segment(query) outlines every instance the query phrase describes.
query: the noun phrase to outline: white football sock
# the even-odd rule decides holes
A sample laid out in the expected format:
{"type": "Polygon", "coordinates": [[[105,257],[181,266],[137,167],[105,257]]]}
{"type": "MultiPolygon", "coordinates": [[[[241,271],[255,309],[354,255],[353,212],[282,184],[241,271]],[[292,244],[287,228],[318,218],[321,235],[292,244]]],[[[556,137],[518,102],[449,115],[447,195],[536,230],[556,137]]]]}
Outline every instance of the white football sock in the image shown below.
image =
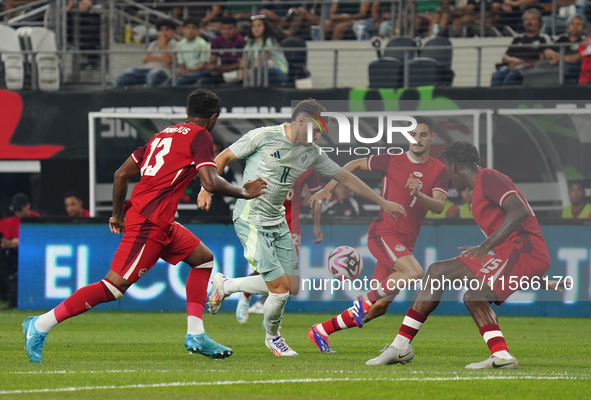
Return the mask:
{"type": "Polygon", "coordinates": [[[202,319],[199,318],[195,316],[188,316],[187,321],[187,334],[196,335],[202,334],[205,333],[205,332],[202,319]]]}
{"type": "Polygon", "coordinates": [[[395,347],[402,350],[406,349],[410,344],[410,339],[407,338],[399,334],[398,334],[394,340],[392,344],[395,347]]]}
{"type": "Polygon", "coordinates": [[[55,315],[53,308],[52,310],[40,316],[38,320],[35,322],[34,327],[39,331],[44,333],[48,332],[58,324],[55,315]]]}
{"type": "Polygon", "coordinates": [[[266,283],[261,275],[257,275],[255,276],[250,276],[242,278],[231,279],[227,279],[224,283],[224,292],[227,293],[243,292],[251,294],[267,295],[269,293],[266,283]]]}
{"type": "Polygon", "coordinates": [[[493,354],[493,355],[503,359],[508,359],[512,358],[512,357],[509,352],[505,350],[500,350],[502,351],[498,351],[494,353],[493,354]]]}
{"type": "Polygon", "coordinates": [[[264,323],[266,331],[266,339],[273,339],[280,336],[279,329],[285,305],[289,297],[289,292],[281,294],[269,293],[268,297],[263,306],[264,314],[264,323]]]}

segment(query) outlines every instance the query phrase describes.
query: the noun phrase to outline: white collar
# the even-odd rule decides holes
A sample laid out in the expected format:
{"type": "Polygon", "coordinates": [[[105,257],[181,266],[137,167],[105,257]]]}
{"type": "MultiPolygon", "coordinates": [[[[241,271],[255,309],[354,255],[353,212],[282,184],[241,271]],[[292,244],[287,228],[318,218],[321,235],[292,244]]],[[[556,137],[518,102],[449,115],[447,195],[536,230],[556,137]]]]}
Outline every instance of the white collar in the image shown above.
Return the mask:
{"type": "Polygon", "coordinates": [[[406,153],[408,158],[411,163],[419,164],[419,161],[416,160],[411,156],[410,151],[407,151],[406,153]]]}

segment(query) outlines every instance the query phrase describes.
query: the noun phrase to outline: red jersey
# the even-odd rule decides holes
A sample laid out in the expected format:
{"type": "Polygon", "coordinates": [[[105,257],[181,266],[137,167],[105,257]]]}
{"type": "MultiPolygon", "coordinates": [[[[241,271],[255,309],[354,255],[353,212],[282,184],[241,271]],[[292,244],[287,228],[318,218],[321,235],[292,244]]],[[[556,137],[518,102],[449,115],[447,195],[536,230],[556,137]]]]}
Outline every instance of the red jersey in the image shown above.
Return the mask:
{"type": "Polygon", "coordinates": [[[476,222],[487,238],[493,234],[500,226],[505,216],[505,212],[502,206],[504,200],[511,194],[517,194],[526,206],[530,214],[521,225],[503,242],[493,249],[496,254],[504,244],[520,245],[523,252],[548,263],[550,262],[547,246],[542,236],[540,228],[534,213],[524,196],[519,191],[509,177],[495,170],[486,168],[478,171],[473,192],[471,210],[476,222]]]}
{"type": "Polygon", "coordinates": [[[83,209],[82,211],[82,215],[80,216],[87,218],[85,217],[90,217],[90,213],[87,209],[83,209]]]}
{"type": "Polygon", "coordinates": [[[382,181],[382,195],[386,200],[396,202],[405,208],[408,217],[397,215],[397,221],[385,214],[381,208],[378,218],[369,226],[369,237],[374,237],[383,231],[392,234],[412,251],[428,209],[410,193],[409,189],[405,187],[408,179],[411,174],[419,181],[419,189],[423,194],[431,195],[433,191],[440,191],[447,194],[449,178],[446,167],[442,162],[431,157],[424,163],[420,163],[414,160],[408,152],[398,155],[383,154],[369,157],[366,165],[370,171],[379,171],[384,173],[382,181]]]}
{"type": "Polygon", "coordinates": [[[314,169],[307,169],[294,183],[288,194],[285,202],[284,203],[286,219],[288,225],[291,233],[299,234],[301,231],[300,220],[299,218],[302,193],[304,184],[307,184],[310,191],[315,192],[322,188],[318,174],[314,169]]]}
{"type": "MultiPolygon", "coordinates": [[[[2,234],[4,239],[10,239],[19,238],[19,232],[20,222],[21,222],[20,218],[15,215],[15,216],[7,218],[0,219],[0,231],[2,234]]],[[[41,215],[33,211],[30,211],[30,217],[38,217],[41,215]]]]}
{"type": "Polygon", "coordinates": [[[140,182],[135,185],[130,199],[125,207],[125,211],[133,207],[138,214],[165,230],[169,229],[173,222],[181,196],[192,179],[197,175],[199,168],[208,165],[215,167],[213,152],[213,141],[209,131],[193,123],[186,123],[169,127],[157,134],[144,146],[136,150],[131,156],[140,169],[141,177],[140,182]]]}

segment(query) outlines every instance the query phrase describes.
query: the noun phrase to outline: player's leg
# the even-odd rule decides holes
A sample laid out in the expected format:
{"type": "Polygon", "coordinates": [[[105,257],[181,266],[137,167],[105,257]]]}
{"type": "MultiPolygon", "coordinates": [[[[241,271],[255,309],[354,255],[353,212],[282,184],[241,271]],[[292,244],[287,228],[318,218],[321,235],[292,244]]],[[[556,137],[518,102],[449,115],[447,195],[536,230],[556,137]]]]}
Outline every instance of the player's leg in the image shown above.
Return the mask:
{"type": "Polygon", "coordinates": [[[57,325],[67,319],[83,313],[102,303],[113,301],[121,298],[127,289],[155,264],[163,245],[157,241],[149,239],[150,235],[160,231],[152,223],[130,225],[126,227],[125,233],[111,263],[111,269],[101,281],[80,288],[56,307],[43,315],[36,317],[29,317],[24,321],[23,326],[26,337],[25,345],[27,354],[32,362],[42,362],[42,348],[47,334],[57,325]]]}
{"type": "Polygon", "coordinates": [[[418,332],[430,313],[436,309],[444,292],[444,280],[464,279],[465,276],[468,280],[474,277],[472,272],[460,259],[454,259],[437,262],[431,265],[428,269],[421,288],[417,293],[414,300],[405,317],[397,335],[392,344],[387,346],[382,352],[380,356],[370,360],[365,364],[370,365],[405,363],[412,361],[414,353],[410,344],[418,332]]]}

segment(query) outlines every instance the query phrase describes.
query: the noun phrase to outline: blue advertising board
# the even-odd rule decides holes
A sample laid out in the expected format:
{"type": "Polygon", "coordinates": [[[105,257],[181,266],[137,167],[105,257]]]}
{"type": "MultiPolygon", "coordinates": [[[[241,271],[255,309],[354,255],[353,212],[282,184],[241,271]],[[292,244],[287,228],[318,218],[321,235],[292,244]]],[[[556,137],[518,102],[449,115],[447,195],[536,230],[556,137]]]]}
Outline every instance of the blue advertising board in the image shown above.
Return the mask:
{"type": "MultiPolygon", "coordinates": [[[[121,239],[109,231],[107,224],[79,224],[23,223],[20,228],[18,302],[19,309],[49,309],[56,306],[80,287],[101,280],[108,271],[112,257],[121,239]]],[[[301,292],[288,303],[288,310],[309,312],[340,311],[351,304],[352,300],[367,289],[375,264],[367,246],[367,225],[323,225],[324,241],[315,245],[312,227],[304,224],[300,257],[301,292]],[[350,284],[334,280],[326,267],[327,256],[336,246],[347,245],[355,247],[364,258],[364,269],[361,276],[350,284]]],[[[497,308],[500,314],[526,315],[591,316],[591,256],[591,227],[563,225],[556,226],[544,225],[542,231],[549,248],[551,265],[548,276],[568,277],[573,287],[561,293],[542,290],[517,291],[502,307],[497,308]]],[[[118,301],[100,305],[97,309],[138,310],[185,310],[185,282],[190,268],[183,263],[173,266],[161,260],[118,301]]],[[[415,257],[425,269],[433,262],[456,257],[459,253],[458,246],[478,245],[485,238],[476,225],[425,225],[422,230],[414,250],[415,257]]],[[[184,225],[201,238],[214,254],[215,260],[214,272],[221,272],[230,277],[246,276],[250,270],[243,256],[243,250],[232,225],[216,224],[188,224],[184,225]]],[[[448,314],[467,313],[461,301],[463,291],[452,290],[445,295],[438,312],[448,314]]],[[[401,291],[390,311],[403,313],[414,297],[415,289],[401,291]]],[[[234,310],[236,294],[223,304],[222,310],[234,310]]]]}

